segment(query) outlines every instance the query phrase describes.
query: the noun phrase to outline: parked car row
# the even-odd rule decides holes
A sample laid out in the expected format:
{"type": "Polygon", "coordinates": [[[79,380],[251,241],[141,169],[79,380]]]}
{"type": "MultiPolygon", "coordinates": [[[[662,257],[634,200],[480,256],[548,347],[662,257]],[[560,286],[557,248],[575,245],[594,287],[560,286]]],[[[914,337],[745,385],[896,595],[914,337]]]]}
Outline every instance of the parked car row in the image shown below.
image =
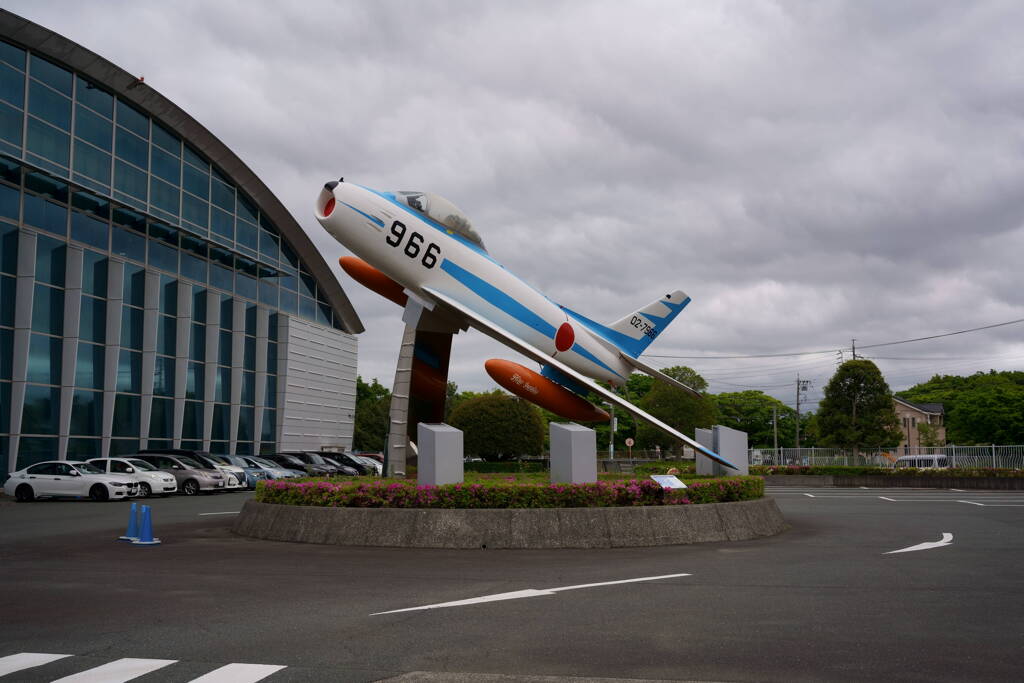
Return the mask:
{"type": "Polygon", "coordinates": [[[334,476],[381,475],[382,466],[376,459],[340,452],[325,454],[307,451],[295,451],[262,456],[216,455],[201,451],[177,449],[149,449],[130,456],[91,459],[85,462],[55,460],[36,463],[11,474],[3,486],[4,493],[24,503],[39,497],[78,497],[101,501],[174,494],[196,495],[202,492],[254,489],[259,481],[311,476],[334,476]]]}

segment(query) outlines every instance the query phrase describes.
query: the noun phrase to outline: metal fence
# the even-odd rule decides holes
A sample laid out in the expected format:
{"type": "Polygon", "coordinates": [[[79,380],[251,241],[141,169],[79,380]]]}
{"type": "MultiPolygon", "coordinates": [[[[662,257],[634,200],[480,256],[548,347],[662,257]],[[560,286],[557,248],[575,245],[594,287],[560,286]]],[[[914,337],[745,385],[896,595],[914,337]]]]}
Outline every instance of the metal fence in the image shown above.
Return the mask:
{"type": "Polygon", "coordinates": [[[886,467],[909,466],[897,460],[902,457],[935,456],[946,457],[946,466],[966,468],[999,468],[1024,469],[1024,445],[955,446],[951,445],[942,447],[908,447],[856,453],[848,450],[833,448],[809,448],[749,449],[750,465],[867,466],[886,467]]]}

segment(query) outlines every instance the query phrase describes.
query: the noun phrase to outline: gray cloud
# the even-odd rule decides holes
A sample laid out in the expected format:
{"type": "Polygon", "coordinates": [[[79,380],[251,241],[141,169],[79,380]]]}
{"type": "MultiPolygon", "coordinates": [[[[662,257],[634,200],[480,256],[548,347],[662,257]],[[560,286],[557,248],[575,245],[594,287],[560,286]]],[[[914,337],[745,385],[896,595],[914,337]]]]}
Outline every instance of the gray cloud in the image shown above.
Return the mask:
{"type": "MultiPolygon", "coordinates": [[[[293,7],[247,2],[109,2],[98,6],[14,0],[9,9],[68,36],[131,71],[186,109],[239,154],[290,208],[333,265],[342,252],[310,216],[312,199],[324,179],[341,176],[383,188],[429,189],[451,198],[472,217],[495,258],[555,299],[596,319],[613,320],[677,286],[690,293],[694,303],[650,352],[665,355],[719,355],[830,348],[922,336],[1024,317],[1020,256],[1024,251],[1024,45],[1018,39],[1024,8],[1014,2],[559,2],[307,2],[293,7]]],[[[893,387],[905,387],[936,373],[1024,367],[1021,326],[890,348],[884,356],[931,360],[878,360],[893,387]]],[[[824,384],[835,365],[833,355],[759,360],[684,360],[711,378],[713,391],[760,385],[788,401],[797,370],[824,384]]],[[[398,309],[338,274],[368,328],[360,341],[360,373],[390,383],[401,328],[398,309]]],[[[489,388],[482,360],[512,353],[474,333],[457,338],[452,378],[465,388],[489,388]]]]}

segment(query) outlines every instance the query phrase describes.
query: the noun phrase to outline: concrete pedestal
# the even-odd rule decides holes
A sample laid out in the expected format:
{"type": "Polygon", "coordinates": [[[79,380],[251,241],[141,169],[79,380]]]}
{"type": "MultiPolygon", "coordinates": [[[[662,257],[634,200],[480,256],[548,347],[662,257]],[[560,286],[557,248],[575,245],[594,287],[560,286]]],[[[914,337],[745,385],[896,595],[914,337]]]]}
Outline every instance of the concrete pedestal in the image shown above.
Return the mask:
{"type": "Polygon", "coordinates": [[[463,432],[445,424],[435,424],[419,423],[417,428],[418,462],[417,484],[422,485],[431,485],[435,486],[454,483],[462,483],[464,479],[463,456],[463,432]]]}
{"type": "Polygon", "coordinates": [[[695,440],[703,446],[715,452],[736,466],[738,470],[731,470],[696,451],[696,466],[697,474],[704,474],[718,476],[749,475],[749,461],[747,443],[747,433],[720,425],[716,425],[711,429],[695,429],[695,440]]]}
{"type": "Polygon", "coordinates": [[[574,423],[550,423],[550,479],[552,483],[593,483],[597,481],[596,460],[596,432],[592,429],[587,428],[574,423]]]}

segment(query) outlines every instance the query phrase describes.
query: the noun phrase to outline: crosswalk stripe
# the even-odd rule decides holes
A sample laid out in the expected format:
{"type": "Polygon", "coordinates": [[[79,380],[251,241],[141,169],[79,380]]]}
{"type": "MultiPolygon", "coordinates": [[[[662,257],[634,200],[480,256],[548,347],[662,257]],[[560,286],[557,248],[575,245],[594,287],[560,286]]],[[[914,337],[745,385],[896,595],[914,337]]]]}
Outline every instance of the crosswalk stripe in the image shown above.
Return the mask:
{"type": "Polygon", "coordinates": [[[110,663],[59,679],[52,683],[122,683],[172,664],[179,660],[155,659],[123,658],[110,663]]]}
{"type": "Polygon", "coordinates": [[[25,669],[40,666],[72,655],[65,654],[23,653],[0,657],[0,676],[4,676],[25,669]]]}
{"type": "Polygon", "coordinates": [[[241,663],[232,663],[219,668],[191,681],[190,683],[255,683],[286,667],[285,666],[241,663]]]}

